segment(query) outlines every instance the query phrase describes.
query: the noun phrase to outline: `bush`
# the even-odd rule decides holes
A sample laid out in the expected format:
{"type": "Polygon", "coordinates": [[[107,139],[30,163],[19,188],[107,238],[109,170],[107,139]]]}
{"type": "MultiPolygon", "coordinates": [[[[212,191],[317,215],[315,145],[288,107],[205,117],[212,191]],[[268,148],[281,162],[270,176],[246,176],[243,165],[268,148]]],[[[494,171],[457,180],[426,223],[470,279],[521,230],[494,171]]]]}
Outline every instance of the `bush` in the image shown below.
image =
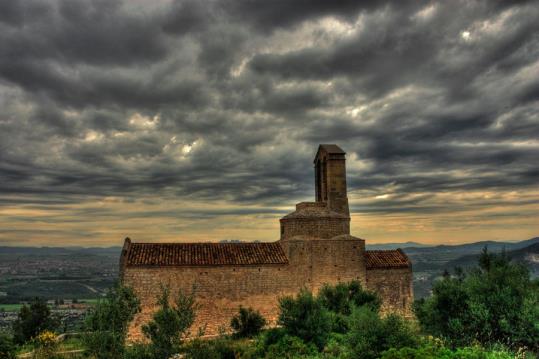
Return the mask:
{"type": "Polygon", "coordinates": [[[361,307],[353,310],[349,318],[349,331],[346,335],[346,345],[348,346],[353,358],[367,359],[378,358],[382,352],[391,348],[412,347],[416,347],[419,342],[419,337],[416,331],[411,327],[409,323],[397,315],[391,314],[381,319],[378,314],[366,307],[361,307]]]}
{"type": "Polygon", "coordinates": [[[105,298],[99,301],[89,313],[84,323],[85,333],[82,337],[83,344],[86,348],[88,353],[98,359],[111,359],[122,358],[125,351],[125,341],[127,334],[129,322],[133,319],[135,314],[140,311],[140,305],[138,300],[131,288],[125,287],[117,284],[109,290],[105,298]]]}
{"type": "Polygon", "coordinates": [[[125,349],[124,355],[123,359],[147,359],[152,357],[152,353],[151,353],[149,345],[145,344],[138,343],[133,345],[126,348],[125,349]]]}
{"type": "Polygon", "coordinates": [[[320,291],[318,297],[324,307],[333,312],[348,316],[352,311],[353,307],[367,306],[374,311],[378,311],[381,304],[379,297],[374,293],[363,289],[359,281],[352,281],[347,283],[338,283],[336,286],[324,285],[320,291]]]}
{"type": "Polygon", "coordinates": [[[35,344],[34,359],[50,359],[54,357],[58,346],[58,342],[57,341],[56,336],[53,332],[49,331],[42,331],[35,339],[35,344]]]}
{"type": "Polygon", "coordinates": [[[287,335],[285,329],[281,328],[270,328],[262,333],[259,337],[258,342],[261,348],[266,348],[273,344],[277,343],[280,339],[286,335],[287,335]]]}
{"type": "Polygon", "coordinates": [[[15,351],[16,353],[16,348],[11,337],[5,334],[0,333],[0,358],[10,359],[14,359],[16,358],[15,351]]]}
{"type": "Polygon", "coordinates": [[[187,359],[225,359],[248,358],[255,358],[259,356],[253,356],[254,347],[251,343],[244,341],[232,340],[227,337],[222,336],[213,340],[205,340],[198,338],[186,343],[182,349],[187,359]]]}
{"type": "Polygon", "coordinates": [[[347,343],[347,338],[345,334],[332,333],[323,351],[323,358],[328,359],[332,358],[339,359],[343,359],[354,358],[347,343]]]}
{"type": "Polygon", "coordinates": [[[169,300],[170,290],[163,286],[161,295],[158,298],[158,303],[161,307],[154,315],[152,320],[141,328],[147,338],[151,340],[150,349],[155,359],[168,358],[179,351],[183,337],[194,322],[197,306],[195,300],[194,292],[188,295],[180,291],[172,307],[169,300]]]}
{"type": "Polygon", "coordinates": [[[393,348],[381,354],[381,359],[428,359],[432,358],[455,359],[509,359],[518,358],[515,355],[505,350],[487,350],[477,346],[473,347],[469,347],[459,348],[453,351],[441,345],[437,345],[433,343],[426,343],[417,348],[404,347],[399,349],[393,348]]]}
{"type": "Polygon", "coordinates": [[[320,349],[324,347],[331,329],[331,317],[328,311],[317,298],[314,297],[311,292],[302,289],[296,297],[286,297],[280,298],[279,303],[280,312],[278,322],[285,330],[289,335],[298,337],[307,343],[312,343],[320,349]]]}
{"type": "Polygon", "coordinates": [[[269,359],[279,359],[284,358],[289,359],[313,357],[318,356],[318,348],[312,343],[306,343],[301,340],[301,338],[289,335],[284,335],[275,343],[268,346],[264,358],[269,359]]]}
{"type": "Polygon", "coordinates": [[[14,335],[13,341],[17,344],[23,344],[34,338],[40,333],[46,330],[54,331],[59,326],[59,320],[52,316],[49,308],[45,300],[41,298],[36,298],[29,304],[31,306],[23,305],[19,311],[17,320],[14,322],[12,327],[14,335]]]}
{"type": "Polygon", "coordinates": [[[489,253],[485,249],[479,259],[479,266],[466,275],[460,271],[455,276],[445,275],[443,279],[435,283],[432,297],[415,303],[414,308],[417,317],[423,329],[429,333],[447,339],[452,347],[471,345],[478,342],[485,346],[501,343],[512,348],[527,347],[535,351],[539,350],[539,289],[538,284],[530,280],[528,270],[522,265],[512,263],[505,254],[496,255],[489,253]]]}
{"type": "Polygon", "coordinates": [[[259,334],[262,329],[266,324],[266,319],[259,313],[261,312],[256,311],[251,308],[245,308],[240,306],[238,314],[232,318],[231,322],[231,326],[234,331],[235,337],[240,338],[250,338],[254,336],[259,334]]]}

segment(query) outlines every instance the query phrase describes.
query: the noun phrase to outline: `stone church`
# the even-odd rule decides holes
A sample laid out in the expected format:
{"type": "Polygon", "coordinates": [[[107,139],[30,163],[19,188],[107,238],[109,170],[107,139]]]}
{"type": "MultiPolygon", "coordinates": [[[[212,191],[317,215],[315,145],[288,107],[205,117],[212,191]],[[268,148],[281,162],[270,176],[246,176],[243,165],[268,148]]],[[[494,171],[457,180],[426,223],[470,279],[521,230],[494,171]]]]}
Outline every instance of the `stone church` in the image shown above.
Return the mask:
{"type": "Polygon", "coordinates": [[[316,192],[316,202],[298,202],[295,211],[280,219],[280,240],[267,243],[138,243],[126,238],[120,260],[120,273],[123,284],[132,287],[141,301],[142,310],[131,323],[130,340],[142,340],[141,325],[150,320],[156,308],[156,299],[162,284],[170,286],[171,293],[177,293],[179,289],[189,292],[195,287],[197,301],[200,306],[192,332],[205,327],[205,335],[217,334],[220,327],[228,327],[231,317],[236,314],[240,305],[257,309],[273,324],[278,317],[278,297],[297,294],[301,288],[307,288],[315,292],[326,283],[332,284],[356,280],[360,281],[365,287],[378,293],[382,300],[382,312],[397,312],[406,316],[411,315],[412,293],[412,270],[410,261],[400,249],[383,251],[365,251],[365,240],[350,235],[350,216],[347,194],[345,152],[335,144],[321,144],[318,149],[314,161],[316,192]]]}

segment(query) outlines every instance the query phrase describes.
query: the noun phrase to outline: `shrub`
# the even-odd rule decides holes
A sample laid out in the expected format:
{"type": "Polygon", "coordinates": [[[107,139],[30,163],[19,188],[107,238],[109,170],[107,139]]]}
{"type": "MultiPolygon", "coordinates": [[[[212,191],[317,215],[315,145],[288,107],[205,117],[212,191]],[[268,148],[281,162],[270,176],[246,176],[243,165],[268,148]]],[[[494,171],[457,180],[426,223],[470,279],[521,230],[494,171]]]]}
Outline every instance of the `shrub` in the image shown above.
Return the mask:
{"type": "Polygon", "coordinates": [[[149,345],[145,344],[138,343],[133,345],[126,348],[125,349],[123,359],[147,359],[152,357],[152,353],[151,353],[149,345]]]}
{"type": "Polygon", "coordinates": [[[35,347],[34,358],[39,359],[49,359],[54,356],[58,346],[58,341],[57,343],[56,335],[51,331],[46,330],[42,332],[34,339],[35,343],[35,347]]]}
{"type": "Polygon", "coordinates": [[[261,334],[261,335],[258,339],[258,343],[260,344],[262,348],[266,348],[271,345],[276,343],[283,337],[287,334],[284,328],[270,328],[261,334]]]}
{"type": "Polygon", "coordinates": [[[266,319],[259,313],[261,312],[256,311],[251,308],[245,308],[240,306],[239,313],[232,318],[231,322],[231,326],[235,333],[235,336],[239,338],[250,338],[260,333],[262,329],[266,324],[266,319]]]}
{"type": "Polygon", "coordinates": [[[187,359],[225,359],[248,358],[255,358],[252,353],[254,349],[253,345],[245,341],[232,340],[228,337],[222,336],[213,340],[205,340],[198,338],[187,343],[183,346],[182,350],[187,359]]]}
{"type": "Polygon", "coordinates": [[[220,359],[219,353],[218,354],[210,341],[198,338],[191,341],[185,345],[182,349],[182,351],[187,359],[220,359]]]}
{"type": "Polygon", "coordinates": [[[58,327],[59,323],[58,319],[52,316],[49,308],[45,300],[41,298],[35,298],[29,305],[31,306],[23,305],[19,311],[17,320],[14,322],[12,327],[14,335],[13,341],[17,344],[23,344],[32,339],[40,333],[46,330],[54,330],[58,327]]]}
{"type": "Polygon", "coordinates": [[[147,338],[151,340],[150,349],[155,359],[168,358],[178,352],[184,336],[193,323],[195,318],[197,306],[195,300],[194,292],[188,295],[180,291],[172,307],[169,300],[170,290],[164,286],[158,301],[160,308],[154,315],[152,320],[141,328],[147,338]]]}
{"type": "Polygon", "coordinates": [[[378,296],[374,293],[363,289],[359,281],[353,281],[346,283],[338,283],[336,286],[324,285],[320,291],[318,297],[324,307],[333,312],[344,315],[350,315],[353,307],[367,306],[374,311],[378,311],[380,307],[381,302],[378,296]]]}
{"type": "Polygon", "coordinates": [[[127,334],[129,322],[133,319],[135,314],[140,311],[140,305],[138,300],[131,288],[125,287],[117,284],[107,292],[106,297],[98,302],[94,308],[90,311],[84,323],[85,333],[82,337],[83,344],[86,348],[88,353],[98,359],[112,359],[121,358],[125,351],[124,345],[127,334]]]}
{"type": "Polygon", "coordinates": [[[473,347],[467,347],[459,348],[453,351],[443,346],[438,345],[434,345],[431,343],[425,343],[425,344],[417,348],[404,347],[399,349],[393,348],[386,351],[381,355],[380,359],[428,359],[432,358],[455,359],[512,359],[517,357],[513,354],[505,350],[487,350],[477,346],[473,347]]]}
{"type": "Polygon", "coordinates": [[[295,297],[284,297],[279,300],[279,306],[280,312],[278,322],[285,330],[290,335],[298,337],[307,343],[312,343],[320,349],[325,345],[331,329],[331,318],[326,308],[308,290],[301,290],[299,294],[295,297]]]}
{"type": "Polygon", "coordinates": [[[289,359],[313,357],[318,356],[318,348],[312,343],[306,343],[301,340],[301,338],[289,335],[284,335],[275,343],[267,347],[264,358],[269,359],[279,359],[284,358],[289,359]]]}
{"type": "Polygon", "coordinates": [[[420,341],[416,331],[410,325],[410,324],[397,315],[391,314],[381,319],[379,315],[366,307],[361,307],[353,310],[349,318],[349,331],[346,335],[346,343],[349,348],[353,358],[367,359],[379,357],[380,353],[391,348],[412,347],[416,347],[420,341]]]}
{"type": "Polygon", "coordinates": [[[347,344],[347,339],[345,334],[332,333],[323,351],[323,358],[330,359],[344,359],[353,358],[352,354],[347,344]]]}
{"type": "Polygon", "coordinates": [[[536,282],[531,281],[528,270],[522,264],[513,264],[505,254],[496,255],[489,253],[485,249],[479,259],[479,265],[469,273],[458,272],[456,276],[445,275],[443,279],[435,283],[432,297],[415,303],[414,308],[417,318],[425,331],[447,339],[452,347],[468,345],[478,342],[485,346],[501,343],[515,349],[519,347],[527,347],[535,351],[539,350],[539,288],[536,282]]]}
{"type": "Polygon", "coordinates": [[[0,358],[10,359],[14,359],[16,358],[15,351],[16,353],[16,348],[11,337],[6,334],[4,334],[0,333],[0,358]]]}

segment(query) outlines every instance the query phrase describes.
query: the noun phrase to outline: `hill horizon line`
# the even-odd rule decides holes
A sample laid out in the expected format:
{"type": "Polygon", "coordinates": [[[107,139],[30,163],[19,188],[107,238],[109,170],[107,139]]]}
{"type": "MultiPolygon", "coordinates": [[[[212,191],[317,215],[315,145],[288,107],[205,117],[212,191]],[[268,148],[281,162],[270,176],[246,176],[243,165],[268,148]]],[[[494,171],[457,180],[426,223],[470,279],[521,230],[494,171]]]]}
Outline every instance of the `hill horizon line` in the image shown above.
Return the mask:
{"type": "MultiPolygon", "coordinates": [[[[371,247],[374,246],[382,246],[386,247],[397,246],[404,246],[400,248],[425,247],[437,247],[441,246],[448,247],[453,247],[474,244],[503,243],[514,244],[536,240],[539,240],[539,236],[535,236],[524,240],[486,240],[466,242],[455,244],[432,244],[413,241],[397,242],[367,243],[366,245],[371,247]]],[[[102,250],[121,248],[121,245],[103,246],[74,246],[76,245],[60,246],[49,245],[45,246],[5,245],[0,245],[0,248],[24,248],[31,249],[29,248],[40,249],[66,249],[70,250],[83,249],[89,250],[94,249],[104,249],[102,250]]],[[[230,240],[221,240],[214,243],[239,243],[262,242],[260,241],[252,241],[230,240]]],[[[164,243],[175,243],[171,241],[161,242],[164,243]]],[[[191,243],[193,242],[186,241],[183,243],[191,243]]]]}

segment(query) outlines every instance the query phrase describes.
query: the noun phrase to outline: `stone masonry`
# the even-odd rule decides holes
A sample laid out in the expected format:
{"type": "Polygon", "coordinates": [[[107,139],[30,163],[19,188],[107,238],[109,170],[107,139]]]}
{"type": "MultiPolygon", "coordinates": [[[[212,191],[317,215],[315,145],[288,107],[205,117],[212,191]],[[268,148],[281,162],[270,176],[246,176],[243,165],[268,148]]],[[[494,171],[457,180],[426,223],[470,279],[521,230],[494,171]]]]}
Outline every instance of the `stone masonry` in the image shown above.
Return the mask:
{"type": "Polygon", "coordinates": [[[382,312],[396,312],[409,317],[413,300],[411,263],[401,250],[381,251],[365,251],[365,240],[350,235],[350,218],[347,194],[345,160],[345,152],[336,145],[320,145],[314,161],[316,190],[315,202],[303,202],[296,205],[296,210],[280,219],[281,232],[279,241],[268,243],[134,243],[126,238],[120,260],[120,273],[123,284],[131,286],[141,301],[142,310],[130,325],[130,341],[143,340],[141,326],[149,320],[157,308],[156,299],[163,285],[170,286],[171,293],[195,291],[196,298],[200,306],[192,333],[203,327],[205,335],[216,335],[221,328],[227,329],[232,316],[236,314],[240,305],[257,309],[274,325],[278,315],[278,300],[281,296],[297,294],[302,287],[317,292],[323,285],[358,280],[367,288],[377,292],[382,299],[382,312]]]}

